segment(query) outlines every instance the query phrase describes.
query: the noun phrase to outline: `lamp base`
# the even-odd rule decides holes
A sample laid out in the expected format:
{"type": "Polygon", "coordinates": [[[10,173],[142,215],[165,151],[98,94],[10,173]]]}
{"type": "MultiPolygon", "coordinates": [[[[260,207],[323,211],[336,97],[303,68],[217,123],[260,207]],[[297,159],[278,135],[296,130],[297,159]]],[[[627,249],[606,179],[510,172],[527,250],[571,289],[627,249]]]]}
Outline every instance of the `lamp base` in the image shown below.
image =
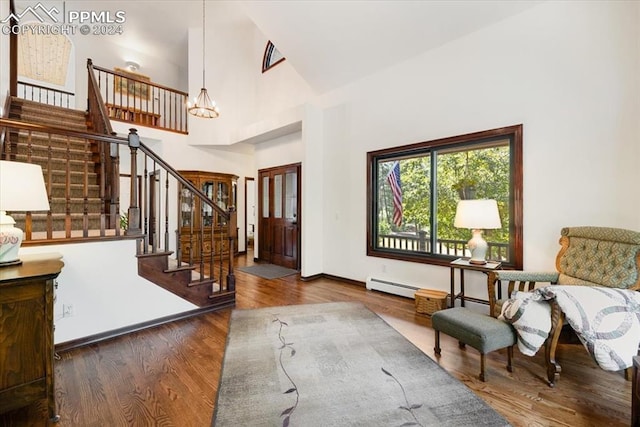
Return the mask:
{"type": "Polygon", "coordinates": [[[488,247],[487,243],[482,237],[482,229],[472,229],[473,236],[468,243],[468,247],[471,253],[471,258],[469,261],[470,264],[478,265],[482,265],[486,264],[486,255],[488,247]]]}
{"type": "Polygon", "coordinates": [[[14,226],[15,222],[11,216],[6,215],[6,211],[0,211],[0,266],[17,265],[16,262],[21,263],[17,255],[23,239],[23,231],[15,227],[14,226]]]}

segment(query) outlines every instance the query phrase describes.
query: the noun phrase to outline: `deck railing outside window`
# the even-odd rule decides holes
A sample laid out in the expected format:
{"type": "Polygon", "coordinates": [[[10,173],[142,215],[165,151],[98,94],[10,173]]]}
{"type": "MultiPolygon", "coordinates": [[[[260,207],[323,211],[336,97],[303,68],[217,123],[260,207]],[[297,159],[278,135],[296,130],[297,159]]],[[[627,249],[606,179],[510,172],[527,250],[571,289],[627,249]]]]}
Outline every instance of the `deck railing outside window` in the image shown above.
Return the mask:
{"type": "MultiPolygon", "coordinates": [[[[382,249],[386,249],[411,252],[435,253],[460,257],[469,257],[470,253],[467,247],[467,241],[447,239],[437,239],[437,250],[432,250],[429,236],[424,231],[417,234],[386,234],[378,236],[378,247],[382,249]]],[[[498,260],[503,261],[507,259],[509,245],[505,243],[488,242],[487,258],[491,260],[498,260]]]]}

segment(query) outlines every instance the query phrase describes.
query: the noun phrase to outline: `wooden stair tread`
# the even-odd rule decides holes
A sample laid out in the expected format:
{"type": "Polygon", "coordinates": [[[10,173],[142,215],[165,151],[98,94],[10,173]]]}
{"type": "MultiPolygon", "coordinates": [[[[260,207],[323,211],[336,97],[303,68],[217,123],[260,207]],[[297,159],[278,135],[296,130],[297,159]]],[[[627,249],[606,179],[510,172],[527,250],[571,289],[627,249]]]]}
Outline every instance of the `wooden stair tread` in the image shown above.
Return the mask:
{"type": "Polygon", "coordinates": [[[216,299],[220,298],[224,296],[229,297],[233,297],[235,300],[235,291],[221,291],[223,292],[218,292],[209,296],[210,299],[216,299]]]}
{"type": "Polygon", "coordinates": [[[189,287],[193,287],[206,285],[217,284],[219,287],[218,281],[214,279],[208,278],[210,279],[204,279],[190,282],[187,286],[189,287]]]}
{"type": "Polygon", "coordinates": [[[136,257],[139,258],[147,258],[156,257],[169,256],[173,254],[173,251],[156,251],[158,252],[153,252],[137,254],[136,257]]]}
{"type": "Polygon", "coordinates": [[[185,265],[183,266],[176,267],[174,268],[170,268],[163,270],[163,272],[168,273],[176,272],[181,271],[185,271],[194,270],[197,268],[194,266],[185,265]]]}
{"type": "Polygon", "coordinates": [[[14,107],[25,109],[42,111],[44,110],[49,112],[52,114],[61,114],[72,115],[83,118],[86,117],[86,112],[82,110],[78,110],[59,106],[52,105],[13,96],[11,98],[11,106],[14,107]]]}

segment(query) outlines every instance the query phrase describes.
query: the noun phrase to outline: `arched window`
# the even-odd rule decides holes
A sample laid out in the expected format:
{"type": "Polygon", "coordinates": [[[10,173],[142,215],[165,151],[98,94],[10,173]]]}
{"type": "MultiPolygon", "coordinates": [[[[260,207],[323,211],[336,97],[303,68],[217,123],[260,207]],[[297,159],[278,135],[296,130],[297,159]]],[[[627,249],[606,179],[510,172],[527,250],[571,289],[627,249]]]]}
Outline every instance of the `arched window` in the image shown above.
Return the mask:
{"type": "Polygon", "coordinates": [[[285,60],[285,58],[278,50],[271,41],[268,41],[265,50],[263,57],[262,68],[263,73],[274,66],[285,60]]]}

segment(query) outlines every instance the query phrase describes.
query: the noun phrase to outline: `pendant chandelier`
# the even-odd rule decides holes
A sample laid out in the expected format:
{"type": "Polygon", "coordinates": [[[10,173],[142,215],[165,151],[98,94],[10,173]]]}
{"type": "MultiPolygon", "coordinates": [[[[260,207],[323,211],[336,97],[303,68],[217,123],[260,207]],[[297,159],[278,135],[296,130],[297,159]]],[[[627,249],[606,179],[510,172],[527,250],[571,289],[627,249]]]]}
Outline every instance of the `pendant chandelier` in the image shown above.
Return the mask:
{"type": "Polygon", "coordinates": [[[205,0],[203,0],[203,5],[202,18],[203,22],[202,37],[202,58],[203,64],[202,79],[203,81],[200,93],[194,101],[194,104],[188,103],[187,105],[189,113],[197,117],[206,118],[217,118],[219,115],[219,111],[215,101],[212,101],[208,94],[205,84],[205,5],[205,0]]]}

